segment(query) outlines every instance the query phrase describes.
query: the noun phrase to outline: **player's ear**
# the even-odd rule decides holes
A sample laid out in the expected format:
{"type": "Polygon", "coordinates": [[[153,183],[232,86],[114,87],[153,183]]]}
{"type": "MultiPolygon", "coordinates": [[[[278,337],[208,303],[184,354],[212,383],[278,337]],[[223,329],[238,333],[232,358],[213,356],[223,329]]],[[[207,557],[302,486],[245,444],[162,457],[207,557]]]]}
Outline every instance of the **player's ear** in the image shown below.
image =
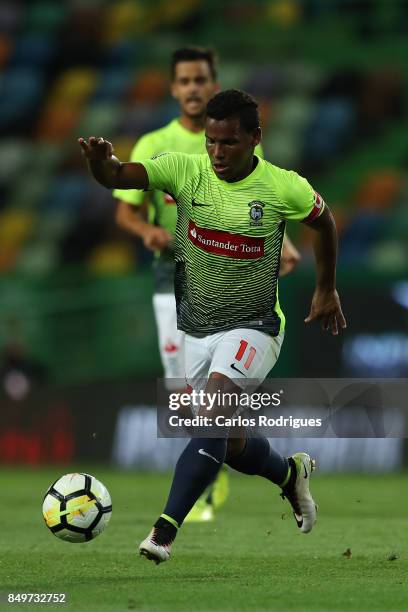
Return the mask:
{"type": "Polygon", "coordinates": [[[217,82],[219,81],[215,82],[214,87],[214,95],[220,92],[221,91],[221,87],[219,82],[217,82]]]}
{"type": "Polygon", "coordinates": [[[179,99],[178,96],[178,89],[177,85],[173,80],[170,85],[171,96],[177,100],[179,99]]]}
{"type": "Polygon", "coordinates": [[[257,127],[254,131],[252,135],[252,143],[255,147],[256,146],[261,142],[262,136],[262,131],[261,127],[257,127]]]}

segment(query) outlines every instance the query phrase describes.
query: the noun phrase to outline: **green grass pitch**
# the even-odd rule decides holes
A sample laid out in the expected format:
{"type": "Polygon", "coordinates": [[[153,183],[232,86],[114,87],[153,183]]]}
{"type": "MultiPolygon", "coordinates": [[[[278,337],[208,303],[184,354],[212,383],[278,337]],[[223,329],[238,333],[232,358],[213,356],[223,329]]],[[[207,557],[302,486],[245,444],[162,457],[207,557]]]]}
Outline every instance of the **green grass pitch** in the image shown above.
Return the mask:
{"type": "Polygon", "coordinates": [[[45,527],[41,513],[42,497],[46,489],[57,477],[73,469],[15,470],[0,470],[1,494],[0,575],[1,609],[100,611],[229,610],[329,611],[336,610],[407,610],[408,546],[408,475],[355,476],[313,476],[313,492],[320,506],[318,523],[312,534],[304,535],[298,532],[287,502],[280,499],[278,489],[261,478],[233,475],[230,480],[230,495],[214,523],[185,525],[179,533],[170,562],[157,566],[136,554],[136,544],[144,538],[162,508],[170,482],[170,475],[154,475],[115,471],[99,467],[81,466],[83,471],[89,471],[105,483],[112,495],[113,513],[109,527],[98,539],[86,544],[73,544],[60,541],[45,527]],[[4,593],[11,592],[67,592],[67,605],[10,605],[4,603],[4,593]]]}

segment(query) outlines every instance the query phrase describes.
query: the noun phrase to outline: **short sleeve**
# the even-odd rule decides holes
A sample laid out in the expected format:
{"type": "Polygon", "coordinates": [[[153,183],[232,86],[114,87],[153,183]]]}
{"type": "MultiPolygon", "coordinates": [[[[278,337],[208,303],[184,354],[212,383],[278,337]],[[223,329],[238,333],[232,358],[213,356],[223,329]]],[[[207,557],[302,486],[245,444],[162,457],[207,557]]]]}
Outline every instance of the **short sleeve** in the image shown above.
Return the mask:
{"type": "Polygon", "coordinates": [[[194,156],[183,153],[163,153],[151,159],[142,162],[147,172],[149,180],[149,185],[148,190],[159,190],[167,193],[176,199],[181,190],[192,175],[194,164],[193,160],[194,156]]]}
{"type": "Polygon", "coordinates": [[[280,183],[281,208],[283,219],[302,221],[307,223],[311,222],[321,214],[324,208],[325,204],[321,197],[312,187],[305,178],[292,171],[282,171],[282,175],[280,183]]]}
{"type": "MultiPolygon", "coordinates": [[[[133,148],[131,153],[130,162],[140,162],[150,158],[157,152],[154,141],[147,135],[141,137],[133,148]]],[[[130,190],[118,189],[113,190],[113,196],[118,199],[139,207],[145,200],[146,196],[145,190],[138,190],[132,189],[130,190]]]]}

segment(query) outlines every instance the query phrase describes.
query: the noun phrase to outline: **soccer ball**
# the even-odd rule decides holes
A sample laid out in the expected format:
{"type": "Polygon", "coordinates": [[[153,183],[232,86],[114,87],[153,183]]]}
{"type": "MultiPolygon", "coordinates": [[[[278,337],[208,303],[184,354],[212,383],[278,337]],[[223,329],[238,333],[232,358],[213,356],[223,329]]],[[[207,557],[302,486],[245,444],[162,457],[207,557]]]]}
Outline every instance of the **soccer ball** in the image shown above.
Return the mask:
{"type": "Polygon", "coordinates": [[[77,543],[91,540],[100,534],[106,527],[110,519],[112,511],[111,497],[105,486],[93,476],[83,473],[71,473],[63,476],[53,483],[46,492],[43,503],[43,516],[47,526],[55,536],[66,541],[77,543]]]}

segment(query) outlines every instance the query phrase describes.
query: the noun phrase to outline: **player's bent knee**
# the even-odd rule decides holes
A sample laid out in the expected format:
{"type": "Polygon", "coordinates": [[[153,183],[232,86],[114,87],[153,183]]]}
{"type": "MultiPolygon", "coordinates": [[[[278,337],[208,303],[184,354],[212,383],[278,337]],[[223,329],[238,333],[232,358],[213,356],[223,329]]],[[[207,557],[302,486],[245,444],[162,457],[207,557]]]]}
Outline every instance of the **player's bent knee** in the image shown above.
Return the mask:
{"type": "Polygon", "coordinates": [[[235,413],[238,407],[241,390],[238,386],[234,384],[232,380],[224,374],[217,372],[212,372],[209,377],[205,390],[205,395],[207,399],[207,405],[201,409],[201,413],[214,418],[218,416],[232,417],[235,413]]]}

